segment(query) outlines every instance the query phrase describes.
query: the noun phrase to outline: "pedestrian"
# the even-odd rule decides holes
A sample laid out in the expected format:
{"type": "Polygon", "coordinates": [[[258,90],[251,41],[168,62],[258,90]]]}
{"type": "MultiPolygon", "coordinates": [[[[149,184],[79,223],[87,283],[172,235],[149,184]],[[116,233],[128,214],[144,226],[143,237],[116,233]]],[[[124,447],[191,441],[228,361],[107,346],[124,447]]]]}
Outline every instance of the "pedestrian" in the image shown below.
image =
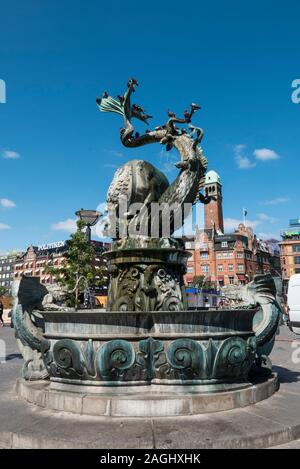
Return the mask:
{"type": "Polygon", "coordinates": [[[3,314],[3,304],[1,300],[0,301],[0,319],[2,326],[3,327],[4,327],[3,314]]]}
{"type": "Polygon", "coordinates": [[[289,308],[286,302],[283,302],[282,305],[282,320],[284,324],[288,325],[289,319],[289,308]]]}

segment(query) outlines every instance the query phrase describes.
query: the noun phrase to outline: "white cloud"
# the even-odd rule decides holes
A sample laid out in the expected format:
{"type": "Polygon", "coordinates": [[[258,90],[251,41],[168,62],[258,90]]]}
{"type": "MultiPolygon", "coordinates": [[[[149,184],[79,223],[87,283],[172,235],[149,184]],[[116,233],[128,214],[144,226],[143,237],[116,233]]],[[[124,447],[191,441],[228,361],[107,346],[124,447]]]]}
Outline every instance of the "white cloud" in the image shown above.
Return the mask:
{"type": "Polygon", "coordinates": [[[260,213],[258,216],[259,219],[263,221],[265,221],[270,223],[274,223],[279,220],[277,220],[277,219],[264,213],[260,213]]]}
{"type": "MultiPolygon", "coordinates": [[[[224,221],[224,225],[225,231],[230,231],[236,229],[241,222],[242,224],[242,220],[231,218],[225,218],[224,221]]],[[[254,228],[262,222],[259,220],[246,220],[246,226],[248,226],[252,228],[254,228]]]]}
{"type": "Polygon", "coordinates": [[[276,205],[288,202],[289,200],[289,198],[285,197],[279,197],[266,201],[262,202],[262,205],[276,205]]]}
{"type": "Polygon", "coordinates": [[[18,159],[20,158],[20,154],[18,152],[10,150],[4,150],[2,153],[2,157],[6,159],[18,159]]]}
{"type": "Polygon", "coordinates": [[[255,149],[253,153],[253,154],[256,158],[257,159],[261,161],[265,161],[276,160],[280,158],[278,154],[273,150],[265,148],[261,148],[263,149],[255,149]]]}
{"type": "Polygon", "coordinates": [[[52,225],[52,229],[56,231],[62,231],[70,233],[74,233],[76,231],[77,227],[76,223],[76,219],[66,219],[66,220],[56,223],[52,225]]]}
{"type": "Polygon", "coordinates": [[[251,161],[248,157],[244,155],[244,151],[246,147],[247,146],[243,144],[239,144],[234,146],[235,159],[239,169],[248,169],[252,168],[256,166],[256,163],[251,161]]]}
{"type": "Polygon", "coordinates": [[[12,228],[8,225],[3,223],[0,223],[0,230],[4,230],[12,228]]]}
{"type": "Polygon", "coordinates": [[[4,208],[12,208],[16,207],[16,203],[11,200],[4,198],[0,198],[0,206],[4,208]]]}

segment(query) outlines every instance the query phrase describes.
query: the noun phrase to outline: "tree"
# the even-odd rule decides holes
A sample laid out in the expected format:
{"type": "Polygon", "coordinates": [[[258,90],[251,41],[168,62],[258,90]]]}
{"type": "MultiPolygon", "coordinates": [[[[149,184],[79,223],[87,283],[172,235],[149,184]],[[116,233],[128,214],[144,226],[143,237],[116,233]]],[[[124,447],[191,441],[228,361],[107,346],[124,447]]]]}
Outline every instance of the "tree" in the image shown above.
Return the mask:
{"type": "Polygon", "coordinates": [[[8,289],[4,286],[0,286],[0,297],[6,295],[8,293],[8,289]]]}
{"type": "Polygon", "coordinates": [[[75,233],[71,235],[71,239],[67,241],[67,249],[63,263],[59,268],[49,265],[46,268],[46,272],[53,276],[56,282],[64,287],[67,292],[68,298],[68,304],[77,308],[79,303],[79,296],[86,291],[86,289],[95,285],[100,285],[103,280],[98,280],[96,281],[93,263],[96,253],[95,247],[93,245],[87,238],[85,231],[85,223],[81,220],[77,220],[77,229],[75,233]]]}
{"type": "Polygon", "coordinates": [[[193,279],[193,285],[194,287],[199,289],[200,290],[210,290],[215,288],[215,286],[213,283],[213,282],[206,280],[206,277],[202,275],[198,275],[200,276],[194,276],[193,279]]]}

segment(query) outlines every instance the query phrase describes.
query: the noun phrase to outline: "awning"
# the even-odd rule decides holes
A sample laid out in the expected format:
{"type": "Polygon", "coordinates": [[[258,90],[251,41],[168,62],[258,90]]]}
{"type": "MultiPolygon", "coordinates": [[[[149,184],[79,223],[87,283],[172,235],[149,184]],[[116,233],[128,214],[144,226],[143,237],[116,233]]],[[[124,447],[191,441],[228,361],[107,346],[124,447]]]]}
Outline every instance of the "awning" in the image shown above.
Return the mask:
{"type": "Polygon", "coordinates": [[[224,276],[219,276],[217,277],[218,281],[224,281],[224,276]]]}
{"type": "Polygon", "coordinates": [[[244,274],[237,274],[238,279],[241,280],[246,280],[246,278],[244,274]]]}

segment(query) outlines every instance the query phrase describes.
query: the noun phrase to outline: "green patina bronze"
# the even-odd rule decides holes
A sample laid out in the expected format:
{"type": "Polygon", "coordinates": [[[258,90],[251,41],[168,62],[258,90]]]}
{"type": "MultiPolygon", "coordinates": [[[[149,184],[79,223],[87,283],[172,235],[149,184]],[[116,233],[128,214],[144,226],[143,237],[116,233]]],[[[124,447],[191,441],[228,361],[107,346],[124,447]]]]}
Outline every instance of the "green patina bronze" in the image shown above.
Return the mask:
{"type": "Polygon", "coordinates": [[[194,113],[201,108],[192,102],[189,110],[184,111],[183,117],[178,117],[170,111],[165,124],[141,135],[134,130],[133,119],[137,119],[147,124],[150,117],[140,106],[131,102],[132,95],[138,85],[136,79],[129,79],[125,94],[115,99],[105,93],[97,101],[100,111],[120,114],[125,121],[120,133],[121,141],[126,148],[135,148],[154,143],[162,144],[168,151],[175,147],[180,157],[175,166],[180,170],[176,179],[170,184],[164,174],[148,162],[141,160],[133,160],[126,163],[116,171],[107,195],[108,222],[106,227],[108,234],[114,227],[112,251],[107,255],[109,269],[111,276],[108,309],[112,311],[124,310],[133,311],[150,311],[185,310],[187,306],[183,289],[184,285],[183,280],[188,255],[180,241],[171,237],[174,231],[181,228],[186,217],[190,214],[192,205],[199,201],[207,203],[212,199],[200,193],[207,167],[207,161],[199,145],[203,136],[203,130],[190,124],[194,113]],[[124,216],[121,206],[121,200],[126,203],[128,211],[124,216]],[[157,212],[153,212],[153,203],[160,207],[157,212]],[[164,234],[166,225],[169,230],[169,235],[164,234]],[[135,212],[136,203],[140,204],[138,212],[135,212]],[[189,124],[189,128],[183,127],[189,124]]]}
{"type": "Polygon", "coordinates": [[[136,80],[130,79],[125,94],[115,99],[106,94],[96,101],[101,111],[117,113],[123,117],[125,126],[121,130],[121,141],[126,148],[134,148],[153,143],[164,145],[167,151],[174,147],[179,152],[178,175],[170,185],[164,174],[149,163],[142,160],[129,161],[116,171],[107,195],[107,218],[106,229],[108,233],[114,228],[113,242],[106,256],[110,281],[107,312],[96,310],[76,310],[62,306],[55,308],[55,301],[51,305],[51,310],[42,302],[47,290],[28,278],[22,279],[15,290],[14,323],[22,352],[26,357],[23,377],[28,380],[48,378],[63,391],[68,386],[91,387],[100,393],[105,389],[121,386],[122,390],[146,385],[154,389],[161,384],[167,392],[170,385],[192,392],[230,390],[237,386],[249,386],[249,373],[271,372],[271,365],[269,358],[280,318],[281,311],[277,301],[274,281],[270,275],[260,275],[244,288],[244,303],[236,309],[188,311],[183,280],[189,254],[181,241],[173,236],[175,230],[181,227],[189,213],[182,210],[185,204],[207,203],[212,199],[201,194],[207,162],[199,145],[203,136],[203,129],[190,125],[192,117],[200,107],[192,103],[181,119],[171,112],[165,124],[141,135],[135,131],[132,122],[134,118],[146,123],[150,116],[139,106],[130,102],[137,85],[136,80]],[[162,209],[157,212],[151,210],[152,203],[159,203],[162,209]],[[168,237],[164,235],[164,222],[169,223],[170,231],[168,237]],[[126,214],[122,213],[121,204],[125,201],[128,207],[126,214]],[[132,236],[127,234],[135,227],[139,227],[132,236]],[[134,204],[139,204],[138,212],[132,208],[134,204]],[[152,236],[153,229],[158,230],[158,236],[152,236]],[[178,128],[188,124],[189,128],[178,128]]]}

